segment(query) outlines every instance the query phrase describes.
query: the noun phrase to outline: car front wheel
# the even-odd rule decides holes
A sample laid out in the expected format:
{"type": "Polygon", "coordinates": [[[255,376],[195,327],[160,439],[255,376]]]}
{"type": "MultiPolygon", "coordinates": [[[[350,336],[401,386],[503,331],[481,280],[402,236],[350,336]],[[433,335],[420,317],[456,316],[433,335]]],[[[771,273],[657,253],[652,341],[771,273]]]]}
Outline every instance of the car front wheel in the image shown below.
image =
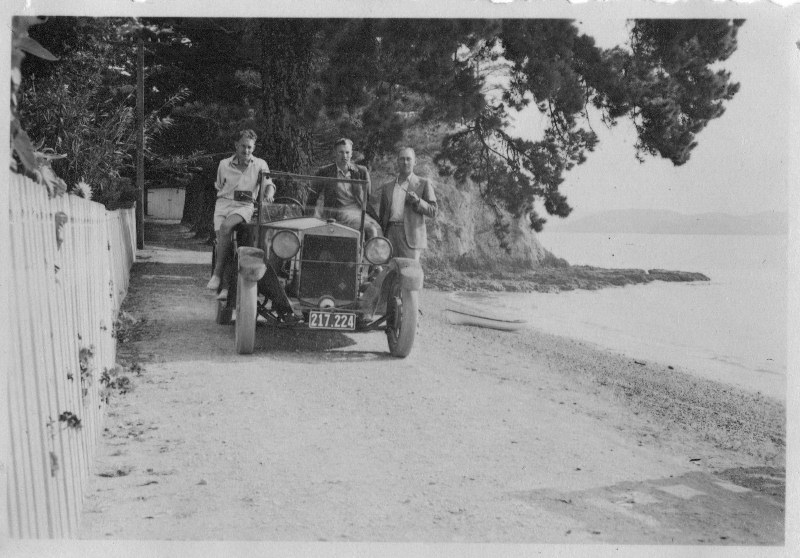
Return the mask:
{"type": "Polygon", "coordinates": [[[387,301],[386,332],[390,354],[393,356],[402,358],[410,354],[414,341],[417,327],[418,305],[418,292],[402,288],[396,282],[391,291],[391,295],[387,301]]]}
{"type": "Polygon", "coordinates": [[[256,328],[258,295],[256,282],[248,281],[240,276],[238,278],[235,329],[235,342],[237,354],[249,354],[253,353],[256,328]]]}

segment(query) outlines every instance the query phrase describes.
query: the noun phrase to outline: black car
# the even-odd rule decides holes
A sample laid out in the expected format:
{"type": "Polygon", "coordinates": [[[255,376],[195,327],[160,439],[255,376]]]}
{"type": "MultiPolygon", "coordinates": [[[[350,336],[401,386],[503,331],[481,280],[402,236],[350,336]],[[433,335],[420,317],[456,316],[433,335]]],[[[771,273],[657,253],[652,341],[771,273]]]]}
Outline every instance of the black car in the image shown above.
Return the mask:
{"type": "MultiPolygon", "coordinates": [[[[386,332],[390,354],[402,358],[410,354],[416,334],[418,310],[418,295],[423,283],[423,273],[419,262],[413,259],[392,257],[392,247],[387,238],[377,237],[365,241],[365,216],[369,198],[368,191],[361,206],[361,226],[357,229],[337,223],[335,219],[315,216],[315,208],[307,208],[294,198],[277,198],[274,204],[264,205],[259,195],[257,215],[251,223],[240,225],[233,264],[228,266],[230,290],[227,300],[218,301],[217,322],[223,324],[235,321],[235,343],[238,354],[253,353],[257,319],[261,315],[271,326],[358,332],[381,330],[386,332]]],[[[272,172],[268,176],[282,179],[366,183],[358,180],[328,179],[272,172]]]]}

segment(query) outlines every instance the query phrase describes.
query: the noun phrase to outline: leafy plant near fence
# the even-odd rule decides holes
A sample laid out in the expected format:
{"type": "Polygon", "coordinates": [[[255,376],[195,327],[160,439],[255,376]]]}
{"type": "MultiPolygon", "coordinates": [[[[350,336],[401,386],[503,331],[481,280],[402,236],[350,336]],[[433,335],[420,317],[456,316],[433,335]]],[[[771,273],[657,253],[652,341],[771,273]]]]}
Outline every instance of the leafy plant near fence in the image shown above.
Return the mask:
{"type": "Polygon", "coordinates": [[[94,346],[88,347],[81,347],[79,351],[79,363],[81,388],[82,396],[86,398],[90,386],[92,385],[94,368],[93,364],[94,350],[94,346]]]}
{"type": "Polygon", "coordinates": [[[44,21],[44,18],[34,17],[14,17],[12,21],[11,97],[10,102],[10,108],[11,170],[22,173],[35,180],[46,185],[51,195],[65,191],[66,187],[65,183],[57,178],[49,167],[49,158],[37,153],[29,136],[23,127],[19,117],[19,103],[18,94],[22,79],[21,66],[27,52],[46,60],[53,61],[57,58],[28,35],[28,28],[44,21]]]}
{"type": "MultiPolygon", "coordinates": [[[[51,33],[42,33],[42,41],[50,40],[60,56],[56,57],[27,34],[27,26],[35,22],[15,17],[15,24],[19,29],[17,65],[12,103],[12,119],[16,123],[15,152],[22,170],[33,176],[45,169],[54,177],[60,188],[87,197],[87,184],[91,189],[91,198],[111,208],[127,205],[134,201],[137,193],[134,187],[137,126],[135,115],[136,96],[135,81],[137,69],[135,63],[136,41],[140,34],[154,35],[155,31],[132,19],[59,18],[46,26],[51,33]],[[32,62],[22,67],[24,51],[41,56],[50,63],[32,62]]],[[[149,105],[144,121],[144,152],[146,169],[161,177],[187,174],[192,155],[163,155],[152,150],[153,139],[174,124],[169,112],[189,97],[188,89],[179,87],[171,92],[147,95],[157,103],[149,105]]]]}
{"type": "MultiPolygon", "coordinates": [[[[100,384],[103,386],[100,391],[100,399],[108,404],[113,394],[118,394],[123,395],[132,390],[133,386],[129,376],[124,373],[127,370],[122,366],[118,364],[110,368],[105,368],[100,377],[100,384]]],[[[129,371],[134,372],[133,367],[129,371]]]]}

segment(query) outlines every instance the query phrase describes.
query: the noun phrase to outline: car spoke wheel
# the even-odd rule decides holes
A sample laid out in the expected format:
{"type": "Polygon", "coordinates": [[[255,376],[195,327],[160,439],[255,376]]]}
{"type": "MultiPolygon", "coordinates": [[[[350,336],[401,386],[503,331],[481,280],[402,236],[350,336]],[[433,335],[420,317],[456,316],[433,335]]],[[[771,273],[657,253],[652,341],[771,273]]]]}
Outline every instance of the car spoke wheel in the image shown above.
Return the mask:
{"type": "Polygon", "coordinates": [[[387,305],[386,333],[390,354],[396,357],[406,357],[410,352],[413,346],[417,327],[418,305],[418,292],[401,288],[397,281],[392,289],[387,305]]]}
{"type": "Polygon", "coordinates": [[[253,352],[255,337],[257,313],[257,283],[245,280],[239,276],[237,287],[235,331],[235,342],[237,354],[250,354],[253,352]]]}

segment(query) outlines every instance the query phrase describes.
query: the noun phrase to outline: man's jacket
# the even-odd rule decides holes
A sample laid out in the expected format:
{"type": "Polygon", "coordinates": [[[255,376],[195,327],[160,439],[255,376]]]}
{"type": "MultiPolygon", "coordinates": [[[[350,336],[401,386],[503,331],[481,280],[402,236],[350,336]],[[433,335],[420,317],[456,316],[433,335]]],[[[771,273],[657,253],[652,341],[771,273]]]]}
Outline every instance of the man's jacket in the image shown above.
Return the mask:
{"type": "MultiPolygon", "coordinates": [[[[326,181],[312,184],[307,199],[307,205],[312,206],[316,205],[318,198],[324,192],[324,204],[326,208],[340,209],[349,205],[343,202],[341,195],[337,191],[335,182],[326,181]]],[[[366,167],[350,163],[348,167],[351,179],[370,181],[369,173],[366,167]]],[[[363,198],[363,188],[361,184],[347,184],[355,205],[360,209],[363,198]]],[[[338,178],[337,167],[335,163],[320,168],[315,176],[331,178],[338,178]]]]}
{"type": "MultiPolygon", "coordinates": [[[[437,211],[437,202],[432,184],[428,179],[419,177],[412,173],[408,179],[409,186],[408,190],[417,194],[420,199],[418,203],[414,204],[406,202],[404,212],[404,228],[407,244],[413,249],[427,249],[427,235],[424,217],[435,218],[437,211]]],[[[379,222],[385,233],[388,229],[394,190],[397,184],[397,179],[384,184],[382,190],[379,217],[379,222]]]]}

